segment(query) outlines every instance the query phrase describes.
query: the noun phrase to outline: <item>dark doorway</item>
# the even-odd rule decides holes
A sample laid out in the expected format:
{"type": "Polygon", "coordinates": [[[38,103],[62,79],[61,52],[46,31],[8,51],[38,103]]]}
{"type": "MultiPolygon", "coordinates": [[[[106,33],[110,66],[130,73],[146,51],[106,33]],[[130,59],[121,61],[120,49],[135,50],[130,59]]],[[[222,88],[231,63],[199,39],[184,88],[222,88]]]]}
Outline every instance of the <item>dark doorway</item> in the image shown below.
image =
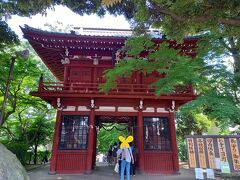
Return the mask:
{"type": "Polygon", "coordinates": [[[134,139],[133,143],[134,147],[137,147],[137,135],[136,120],[137,118],[133,116],[96,116],[96,125],[98,128],[97,134],[96,139],[97,137],[96,148],[96,161],[95,165],[98,166],[108,166],[112,164],[112,165],[115,163],[110,163],[108,162],[109,158],[107,158],[108,156],[108,151],[111,145],[112,147],[116,141],[117,145],[119,142],[118,138],[120,135],[126,137],[130,135],[131,135],[135,138],[134,139]]]}

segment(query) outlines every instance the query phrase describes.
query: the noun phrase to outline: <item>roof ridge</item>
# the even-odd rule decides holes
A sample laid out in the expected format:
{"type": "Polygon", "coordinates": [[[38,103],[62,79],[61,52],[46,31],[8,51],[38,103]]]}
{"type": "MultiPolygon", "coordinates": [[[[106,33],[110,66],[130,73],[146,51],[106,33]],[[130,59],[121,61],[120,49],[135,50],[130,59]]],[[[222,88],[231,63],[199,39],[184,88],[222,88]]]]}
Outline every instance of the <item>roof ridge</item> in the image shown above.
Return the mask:
{"type": "Polygon", "coordinates": [[[100,28],[86,27],[74,27],[72,28],[77,30],[81,29],[86,30],[90,30],[99,31],[97,30],[102,31],[127,31],[131,32],[134,30],[132,29],[126,29],[112,28],[100,28]]]}

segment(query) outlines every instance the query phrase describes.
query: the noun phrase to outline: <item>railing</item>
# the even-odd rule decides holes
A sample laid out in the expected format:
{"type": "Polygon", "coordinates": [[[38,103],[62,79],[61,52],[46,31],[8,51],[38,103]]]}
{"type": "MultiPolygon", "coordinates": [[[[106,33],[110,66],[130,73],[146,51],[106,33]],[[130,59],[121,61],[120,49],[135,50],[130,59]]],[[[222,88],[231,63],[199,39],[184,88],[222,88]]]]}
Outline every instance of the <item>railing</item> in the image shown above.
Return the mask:
{"type": "MultiPolygon", "coordinates": [[[[99,84],[95,83],[71,83],[51,82],[39,82],[38,92],[52,92],[71,93],[92,94],[104,94],[104,92],[100,92],[99,88],[99,84]]],[[[129,95],[147,95],[154,96],[154,89],[145,84],[118,84],[116,88],[112,90],[109,91],[108,94],[129,95]]],[[[170,95],[185,96],[192,96],[194,95],[193,90],[191,86],[180,86],[175,89],[175,91],[170,95]]]]}

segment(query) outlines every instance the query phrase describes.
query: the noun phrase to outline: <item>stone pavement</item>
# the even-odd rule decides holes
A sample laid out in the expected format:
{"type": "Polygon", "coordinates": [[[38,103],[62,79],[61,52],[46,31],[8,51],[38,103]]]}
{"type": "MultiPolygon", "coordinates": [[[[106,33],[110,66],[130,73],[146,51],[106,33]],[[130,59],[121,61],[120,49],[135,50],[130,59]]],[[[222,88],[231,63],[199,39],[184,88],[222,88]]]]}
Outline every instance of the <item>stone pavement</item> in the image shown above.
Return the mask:
{"type": "MultiPolygon", "coordinates": [[[[49,166],[43,166],[27,173],[29,174],[30,180],[109,180],[120,179],[120,176],[113,171],[113,166],[97,166],[93,173],[89,175],[83,174],[75,174],[71,175],[67,174],[48,175],[49,166]]],[[[194,171],[188,169],[181,166],[180,170],[180,174],[174,175],[164,175],[142,174],[138,174],[134,177],[131,177],[131,180],[194,180],[194,171]]]]}

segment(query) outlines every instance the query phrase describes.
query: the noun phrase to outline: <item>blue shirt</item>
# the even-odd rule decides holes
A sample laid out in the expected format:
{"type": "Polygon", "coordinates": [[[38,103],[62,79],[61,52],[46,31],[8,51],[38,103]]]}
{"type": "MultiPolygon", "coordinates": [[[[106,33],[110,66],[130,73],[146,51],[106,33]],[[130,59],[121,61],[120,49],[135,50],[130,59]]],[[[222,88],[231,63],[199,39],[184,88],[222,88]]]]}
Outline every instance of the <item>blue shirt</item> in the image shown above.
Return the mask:
{"type": "Polygon", "coordinates": [[[122,150],[122,159],[123,157],[123,151],[125,151],[126,156],[126,160],[127,162],[131,162],[131,156],[132,152],[131,148],[125,148],[123,149],[122,150]]]}

